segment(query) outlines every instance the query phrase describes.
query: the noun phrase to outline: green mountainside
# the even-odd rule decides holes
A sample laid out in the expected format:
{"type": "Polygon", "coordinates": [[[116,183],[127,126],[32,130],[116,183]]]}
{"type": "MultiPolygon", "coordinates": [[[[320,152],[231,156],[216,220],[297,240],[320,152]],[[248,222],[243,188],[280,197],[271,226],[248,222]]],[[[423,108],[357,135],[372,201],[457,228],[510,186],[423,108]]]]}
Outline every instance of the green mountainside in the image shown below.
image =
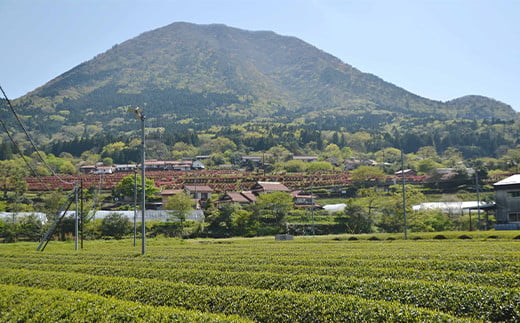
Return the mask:
{"type": "MultiPolygon", "coordinates": [[[[99,135],[122,135],[137,131],[135,121],[127,111],[129,107],[140,106],[144,108],[148,131],[162,133],[184,133],[188,130],[198,132],[247,124],[282,124],[290,127],[285,130],[290,132],[299,127],[322,131],[358,132],[365,131],[370,133],[387,131],[396,125],[407,124],[416,130],[414,135],[422,139],[430,122],[459,121],[466,119],[479,122],[492,120],[511,121],[517,119],[517,113],[506,104],[482,96],[469,96],[446,102],[434,101],[418,96],[368,73],[364,73],[317,48],[294,37],[281,36],[269,31],[246,31],[222,25],[201,25],[179,22],[151,31],[120,44],[59,76],[14,102],[26,125],[38,142],[46,144],[99,135]]],[[[409,148],[431,143],[424,140],[409,148]]],[[[442,133],[443,129],[437,122],[437,133],[442,133]]],[[[449,141],[442,144],[447,147],[455,143],[449,141]]],[[[0,117],[8,117],[4,108],[0,117]]]]}
{"type": "Polygon", "coordinates": [[[91,60],[81,64],[25,96],[17,102],[25,115],[39,116],[30,125],[47,135],[78,125],[89,126],[98,123],[110,123],[110,130],[117,131],[125,130],[131,120],[126,113],[126,106],[143,105],[152,127],[174,128],[177,123],[196,129],[277,115],[291,119],[315,119],[321,116],[354,116],[360,123],[365,118],[375,117],[382,122],[397,117],[434,117],[438,119],[472,118],[487,119],[491,118],[510,119],[515,118],[515,112],[507,105],[482,97],[471,96],[443,103],[422,98],[384,81],[376,76],[362,72],[332,56],[294,37],[281,36],[271,32],[251,32],[220,25],[197,25],[186,23],[176,23],[151,31],[116,46],[91,60]]]}

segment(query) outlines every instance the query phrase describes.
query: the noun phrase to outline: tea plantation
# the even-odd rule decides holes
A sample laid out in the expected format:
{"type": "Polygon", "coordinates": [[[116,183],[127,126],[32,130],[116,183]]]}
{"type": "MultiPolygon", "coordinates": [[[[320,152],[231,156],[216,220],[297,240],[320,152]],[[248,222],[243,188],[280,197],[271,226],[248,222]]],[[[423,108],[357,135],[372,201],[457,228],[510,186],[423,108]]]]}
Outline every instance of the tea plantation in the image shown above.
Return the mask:
{"type": "Polygon", "coordinates": [[[357,236],[296,237],[294,241],[275,241],[274,237],[264,238],[212,240],[147,239],[147,254],[140,255],[140,246],[134,247],[131,240],[107,241],[85,241],[83,249],[75,251],[73,242],[50,242],[44,252],[37,252],[35,243],[0,244],[0,315],[2,322],[68,322],[72,321],[95,322],[154,322],[165,321],[188,322],[420,322],[430,321],[441,322],[520,321],[520,241],[512,235],[491,236],[482,234],[466,239],[449,238],[441,240],[430,238],[403,240],[384,237],[357,236]]]}

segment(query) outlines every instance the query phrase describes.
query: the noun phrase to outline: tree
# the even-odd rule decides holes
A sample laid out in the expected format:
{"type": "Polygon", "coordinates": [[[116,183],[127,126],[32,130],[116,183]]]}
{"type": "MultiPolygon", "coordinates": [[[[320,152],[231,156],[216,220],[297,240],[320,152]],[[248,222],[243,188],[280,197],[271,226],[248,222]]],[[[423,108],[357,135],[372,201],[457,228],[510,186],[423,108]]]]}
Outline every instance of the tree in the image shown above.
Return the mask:
{"type": "Polygon", "coordinates": [[[360,206],[356,206],[348,205],[343,212],[339,212],[336,216],[336,220],[339,224],[345,228],[346,232],[355,234],[364,233],[368,233],[372,232],[373,220],[365,210],[360,206]]]}
{"type": "MultiPolygon", "coordinates": [[[[404,224],[403,202],[402,195],[402,185],[394,185],[390,187],[390,196],[383,207],[381,209],[382,213],[376,225],[385,232],[389,232],[394,233],[399,232],[403,232],[404,224]]],[[[420,203],[424,201],[424,196],[420,191],[420,190],[407,184],[405,188],[406,194],[406,210],[407,214],[412,214],[412,205],[420,203]]]]}
{"type": "MultiPolygon", "coordinates": [[[[357,192],[357,196],[360,197],[356,200],[358,201],[362,200],[363,205],[361,206],[366,207],[368,213],[368,217],[372,217],[372,210],[376,208],[377,208],[377,203],[381,201],[381,194],[377,192],[374,188],[370,187],[366,188],[360,188],[357,192]]],[[[349,205],[351,204],[350,202],[349,205]]]]}
{"type": "Polygon", "coordinates": [[[248,211],[240,208],[236,208],[231,214],[231,222],[233,235],[246,236],[254,236],[255,232],[254,230],[257,225],[258,227],[258,222],[254,220],[253,213],[252,211],[248,211]]]}
{"type": "Polygon", "coordinates": [[[291,154],[291,152],[284,147],[280,145],[278,145],[270,148],[266,153],[266,158],[268,162],[273,164],[277,162],[283,162],[287,160],[291,154]]]}
{"type": "Polygon", "coordinates": [[[424,146],[420,148],[419,148],[416,154],[417,156],[422,158],[425,159],[430,159],[434,161],[435,162],[440,162],[440,158],[434,146],[424,146]]]}
{"type": "Polygon", "coordinates": [[[425,232],[444,231],[452,229],[452,221],[448,215],[439,210],[427,210],[425,211],[420,211],[412,212],[409,217],[408,226],[412,231],[419,232],[425,232]]]}
{"type": "Polygon", "coordinates": [[[306,165],[307,166],[305,162],[301,160],[291,160],[282,164],[282,167],[288,172],[302,172],[306,169],[306,165]]]}
{"type": "Polygon", "coordinates": [[[127,148],[126,144],[124,142],[118,141],[119,142],[112,143],[107,145],[103,147],[102,151],[102,155],[109,156],[113,155],[122,151],[127,148]]]}
{"type": "Polygon", "coordinates": [[[114,162],[112,158],[110,157],[106,157],[102,159],[102,162],[104,166],[112,166],[114,162]]]}
{"type": "Polygon", "coordinates": [[[262,213],[264,221],[269,224],[274,224],[283,227],[284,221],[287,213],[293,208],[294,204],[293,197],[289,193],[285,192],[275,192],[271,193],[267,193],[259,195],[256,202],[256,205],[259,211],[262,213]]]}
{"type": "Polygon", "coordinates": [[[206,213],[206,220],[208,224],[207,231],[208,235],[212,237],[229,237],[231,234],[231,215],[235,210],[241,207],[237,204],[225,203],[219,207],[219,209],[210,208],[206,213]]]}
{"type": "Polygon", "coordinates": [[[223,153],[228,150],[233,151],[235,151],[237,148],[236,144],[231,140],[229,138],[223,137],[219,137],[212,139],[201,146],[201,151],[204,153],[214,153],[216,152],[223,153]]]}
{"type": "Polygon", "coordinates": [[[515,172],[518,172],[520,161],[520,149],[508,149],[506,153],[502,158],[510,169],[515,172]]]}
{"type": "Polygon", "coordinates": [[[120,239],[131,231],[132,225],[129,219],[125,216],[119,213],[114,212],[109,214],[102,220],[101,229],[103,236],[111,236],[116,239],[120,239]]]}
{"type": "Polygon", "coordinates": [[[445,151],[443,155],[445,162],[448,166],[453,167],[459,162],[463,160],[462,154],[457,148],[453,147],[448,147],[445,151]]]}
{"type": "Polygon", "coordinates": [[[388,147],[390,148],[385,148],[375,153],[375,155],[378,161],[391,163],[395,163],[400,162],[401,158],[401,150],[394,148],[388,147]]]}
{"type": "Polygon", "coordinates": [[[67,160],[65,160],[59,167],[59,172],[63,174],[71,174],[73,175],[77,173],[77,168],[73,165],[71,161],[67,160]]]}
{"type": "Polygon", "coordinates": [[[41,238],[42,232],[42,222],[33,214],[25,217],[20,218],[20,233],[27,237],[28,241],[37,241],[41,238]]]}
{"type": "Polygon", "coordinates": [[[8,191],[14,191],[16,196],[16,197],[20,197],[26,190],[26,183],[25,178],[28,174],[27,167],[26,169],[25,164],[20,158],[15,160],[10,160],[0,161],[0,185],[4,192],[4,199],[7,199],[7,195],[8,191]]]}
{"type": "MultiPolygon", "coordinates": [[[[135,185],[134,180],[134,174],[130,174],[122,178],[122,179],[117,185],[114,190],[114,195],[118,197],[132,197],[133,199],[134,193],[134,189],[135,185]]],[[[150,196],[157,192],[158,190],[153,179],[145,178],[145,192],[146,196],[150,196]]],[[[137,174],[137,192],[138,196],[141,196],[142,187],[141,184],[141,176],[137,174]]]]}
{"type": "Polygon", "coordinates": [[[372,166],[368,166],[362,165],[356,169],[351,172],[351,179],[353,183],[360,183],[372,181],[378,182],[382,181],[386,178],[386,174],[379,168],[372,166]]]}
{"type": "Polygon", "coordinates": [[[443,166],[431,159],[423,159],[418,162],[416,166],[419,173],[430,174],[434,172],[437,168],[441,168],[443,166]]]}
{"type": "Polygon", "coordinates": [[[343,157],[342,153],[340,149],[336,144],[333,143],[326,146],[322,155],[324,158],[330,161],[334,161],[334,163],[338,165],[342,163],[343,163],[343,157]]]}
{"type": "Polygon", "coordinates": [[[193,202],[190,196],[183,191],[169,197],[164,207],[165,209],[169,210],[169,214],[173,215],[175,217],[180,220],[181,224],[181,229],[182,231],[184,221],[185,221],[187,216],[192,209],[193,202]]]}
{"type": "Polygon", "coordinates": [[[322,171],[326,171],[331,170],[333,169],[333,165],[329,162],[325,161],[314,161],[316,162],[311,162],[307,167],[307,171],[311,172],[322,171]]]}
{"type": "Polygon", "coordinates": [[[3,237],[4,241],[4,242],[9,243],[16,242],[18,237],[20,233],[20,225],[17,223],[0,221],[0,226],[2,230],[1,233],[1,237],[3,237]]]}

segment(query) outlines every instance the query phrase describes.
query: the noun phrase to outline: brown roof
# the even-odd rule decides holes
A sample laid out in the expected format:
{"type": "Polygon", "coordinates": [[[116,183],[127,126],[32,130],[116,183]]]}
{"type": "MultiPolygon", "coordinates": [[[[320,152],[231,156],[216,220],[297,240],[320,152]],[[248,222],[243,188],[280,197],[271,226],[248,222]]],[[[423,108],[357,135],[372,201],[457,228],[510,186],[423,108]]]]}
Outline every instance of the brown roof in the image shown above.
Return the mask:
{"type": "Polygon", "coordinates": [[[240,193],[238,192],[229,192],[225,195],[228,196],[232,202],[239,203],[247,203],[251,202],[250,200],[240,193]]]}
{"type": "Polygon", "coordinates": [[[206,185],[184,185],[184,189],[190,192],[197,192],[208,193],[212,193],[214,190],[210,187],[206,185]]]}
{"type": "Polygon", "coordinates": [[[291,191],[290,194],[294,197],[298,196],[303,191],[301,190],[293,190],[295,191],[291,191]]]}
{"type": "Polygon", "coordinates": [[[260,182],[259,180],[255,186],[256,189],[259,185],[261,190],[267,192],[282,191],[289,192],[290,190],[283,184],[279,182],[260,182]]]}
{"type": "Polygon", "coordinates": [[[256,195],[255,195],[250,191],[244,191],[240,193],[242,195],[252,202],[255,202],[256,200],[256,195]]]}
{"type": "Polygon", "coordinates": [[[174,195],[182,191],[183,190],[177,189],[166,189],[162,191],[161,190],[161,195],[174,195]]]}

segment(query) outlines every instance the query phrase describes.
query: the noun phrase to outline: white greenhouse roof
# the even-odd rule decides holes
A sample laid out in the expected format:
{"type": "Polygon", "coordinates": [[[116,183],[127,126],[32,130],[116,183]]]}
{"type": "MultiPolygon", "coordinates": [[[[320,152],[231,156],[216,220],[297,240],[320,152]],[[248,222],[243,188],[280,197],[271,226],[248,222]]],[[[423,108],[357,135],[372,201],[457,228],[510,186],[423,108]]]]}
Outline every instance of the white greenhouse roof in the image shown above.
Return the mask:
{"type": "Polygon", "coordinates": [[[342,203],[338,204],[332,204],[324,205],[323,208],[324,209],[330,212],[337,212],[342,211],[346,208],[346,204],[342,203]]]}
{"type": "MultiPolygon", "coordinates": [[[[473,208],[477,208],[479,205],[478,201],[462,201],[458,202],[432,202],[422,203],[418,205],[413,205],[412,208],[414,211],[425,210],[440,210],[444,212],[459,212],[462,210],[473,208]]],[[[480,208],[487,204],[482,201],[480,203],[480,208]]]]}

